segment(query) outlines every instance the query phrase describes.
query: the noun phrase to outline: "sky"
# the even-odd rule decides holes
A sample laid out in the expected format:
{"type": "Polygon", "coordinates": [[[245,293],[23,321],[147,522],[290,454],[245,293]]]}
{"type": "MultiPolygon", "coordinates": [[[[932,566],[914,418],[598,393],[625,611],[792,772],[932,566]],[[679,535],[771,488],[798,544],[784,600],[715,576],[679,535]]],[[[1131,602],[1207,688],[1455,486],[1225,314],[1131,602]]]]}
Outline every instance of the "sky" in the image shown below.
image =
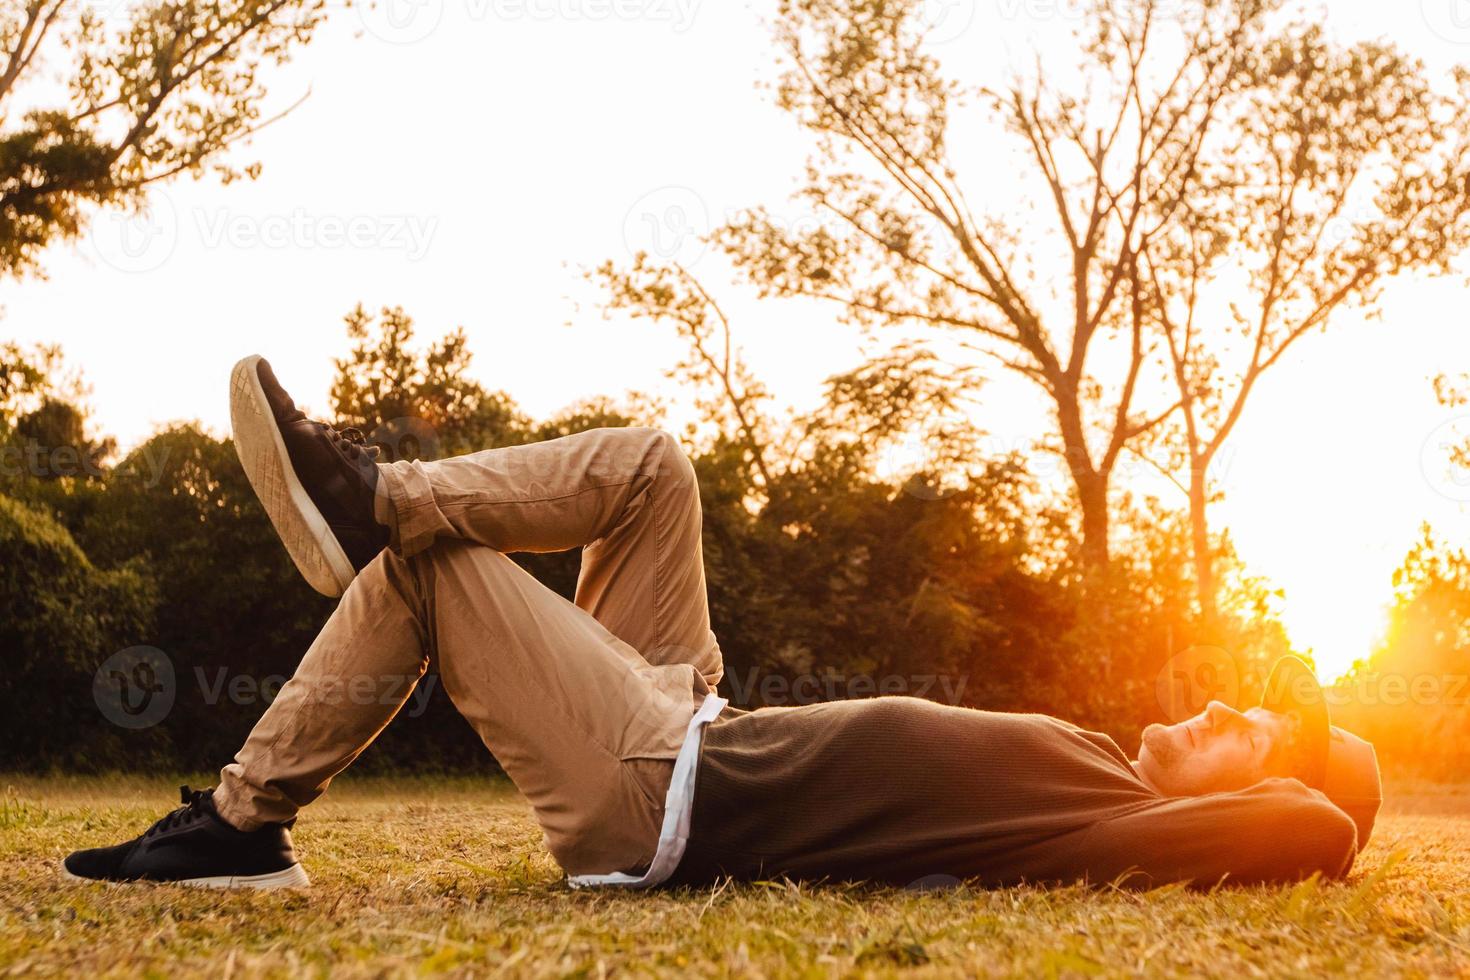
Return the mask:
{"type": "MultiPolygon", "coordinates": [[[[322,411],[335,357],[347,349],[341,318],[356,305],[405,307],[427,340],[462,325],[475,352],[474,375],[540,417],[588,396],[640,390],[667,398],[676,417],[688,398],[663,377],[681,351],[669,328],[603,317],[584,270],[642,249],[686,263],[720,294],[748,363],[786,406],[814,405],[826,375],[855,365],[870,344],[819,307],[754,299],[697,236],[753,204],[784,213],[809,143],[759,86],[778,74],[767,22],[775,3],[702,0],[390,0],[376,5],[336,6],[313,43],[269,77],[272,106],[304,102],[232,159],[265,164],[256,182],[178,182],[156,192],[145,216],[98,215],[84,238],[45,255],[46,278],[5,285],[0,337],[60,344],[92,388],[91,405],[105,429],[129,446],[168,421],[192,419],[225,433],[229,366],[248,353],[265,353],[300,402],[322,411]]],[[[1227,495],[1212,516],[1229,529],[1247,566],[1286,592],[1282,611],[1295,643],[1312,648],[1325,678],[1367,653],[1391,593],[1390,577],[1426,520],[1455,544],[1470,531],[1469,490],[1446,471],[1439,446],[1470,424],[1435,403],[1428,377],[1470,368],[1463,280],[1393,283],[1374,323],[1351,312],[1300,345],[1259,386],[1218,472],[1227,495]]],[[[1039,51],[1059,59],[1077,8],[1064,0],[931,0],[925,9],[941,59],[978,79],[1039,51]]],[[[1334,0],[1325,19],[1343,37],[1387,37],[1441,70],[1470,59],[1470,2],[1334,0]]],[[[1034,396],[999,382],[980,419],[1001,445],[1024,445],[1044,428],[1034,396]]],[[[1005,194],[1008,164],[971,145],[972,178],[1005,194]]],[[[129,0],[88,0],[107,14],[129,0]]]]}

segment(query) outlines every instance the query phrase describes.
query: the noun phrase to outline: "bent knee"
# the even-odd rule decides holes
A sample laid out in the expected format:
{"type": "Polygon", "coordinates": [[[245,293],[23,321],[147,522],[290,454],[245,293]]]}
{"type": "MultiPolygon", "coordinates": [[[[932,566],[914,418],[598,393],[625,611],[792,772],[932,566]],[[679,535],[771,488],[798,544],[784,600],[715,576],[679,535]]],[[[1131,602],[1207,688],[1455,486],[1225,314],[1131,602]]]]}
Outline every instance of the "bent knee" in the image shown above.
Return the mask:
{"type": "Polygon", "coordinates": [[[697,477],[691,461],[677,438],[666,430],[648,428],[642,430],[650,446],[649,458],[654,468],[653,475],[660,485],[677,489],[693,490],[697,488],[697,477]]]}

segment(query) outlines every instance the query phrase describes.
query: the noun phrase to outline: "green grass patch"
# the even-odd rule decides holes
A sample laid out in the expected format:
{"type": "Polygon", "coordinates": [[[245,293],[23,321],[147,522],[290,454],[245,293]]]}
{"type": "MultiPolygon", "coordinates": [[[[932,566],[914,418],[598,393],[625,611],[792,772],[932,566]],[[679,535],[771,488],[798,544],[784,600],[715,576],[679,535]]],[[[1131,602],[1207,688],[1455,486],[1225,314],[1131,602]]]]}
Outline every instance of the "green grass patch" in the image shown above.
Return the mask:
{"type": "Polygon", "coordinates": [[[1470,796],[1457,789],[1414,787],[1393,804],[1348,881],[1194,892],[1172,886],[1142,893],[1108,888],[918,890],[767,882],[640,895],[570,891],[544,850],[530,811],[510,786],[500,781],[344,779],[302,817],[295,836],[314,887],[299,893],[210,892],[163,886],[77,886],[58,879],[57,864],[67,851],[132,837],[170,808],[178,780],[0,777],[0,976],[539,976],[675,975],[860,976],[870,975],[1075,977],[1139,975],[1441,975],[1466,973],[1470,947],[1470,796]]]}

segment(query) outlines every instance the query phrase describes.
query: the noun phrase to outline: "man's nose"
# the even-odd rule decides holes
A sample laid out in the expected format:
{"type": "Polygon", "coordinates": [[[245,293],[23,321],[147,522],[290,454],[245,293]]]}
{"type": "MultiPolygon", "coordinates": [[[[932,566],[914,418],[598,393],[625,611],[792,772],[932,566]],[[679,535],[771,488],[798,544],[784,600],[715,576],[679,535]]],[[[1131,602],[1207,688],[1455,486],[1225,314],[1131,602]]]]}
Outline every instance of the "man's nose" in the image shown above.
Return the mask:
{"type": "Polygon", "coordinates": [[[1207,706],[1206,715],[1212,725],[1220,725],[1245,717],[1239,712],[1230,706],[1218,701],[1211,701],[1207,706]]]}

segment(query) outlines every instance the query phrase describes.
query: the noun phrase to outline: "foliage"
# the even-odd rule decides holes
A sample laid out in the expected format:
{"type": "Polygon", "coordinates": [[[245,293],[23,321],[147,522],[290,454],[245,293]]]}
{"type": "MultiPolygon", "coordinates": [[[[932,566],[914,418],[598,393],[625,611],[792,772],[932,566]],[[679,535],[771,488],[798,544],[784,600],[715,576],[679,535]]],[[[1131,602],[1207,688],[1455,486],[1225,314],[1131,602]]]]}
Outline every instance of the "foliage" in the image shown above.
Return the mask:
{"type": "Polygon", "coordinates": [[[1095,571],[1109,561],[1113,474],[1123,452],[1149,453],[1188,495],[1197,597],[1206,620],[1215,616],[1217,559],[1205,512],[1216,495],[1207,472],[1259,379],[1300,337],[1329,325],[1343,306],[1372,307],[1387,277],[1408,271],[1443,272],[1470,240],[1470,143],[1458,123],[1470,109],[1470,72],[1433,84],[1423,65],[1382,41],[1342,46],[1286,0],[1235,0],[1187,5],[1156,0],[1092,0],[1079,6],[1075,63],[1038,65],[968,90],[952,78],[926,43],[927,6],[919,0],[782,0],[773,35],[785,68],[775,87],[775,102],[809,134],[811,149],[796,198],[816,219],[794,222],[758,207],[728,223],[716,236],[743,275],[764,295],[829,301],[853,324],[940,336],[956,362],[995,364],[1036,384],[1052,407],[1052,425],[1038,443],[1060,455],[1072,480],[1084,563],[1095,571]],[[952,148],[962,132],[1015,159],[1014,180],[998,193],[967,174],[952,148]]]}
{"type": "Polygon", "coordinates": [[[93,752],[106,757],[120,740],[91,705],[91,675],[104,658],[149,633],[158,599],[151,582],[137,561],[107,571],[92,564],[67,530],[44,511],[0,495],[0,605],[0,648],[7,669],[0,676],[0,702],[6,706],[0,743],[0,764],[12,767],[36,765],[84,766],[93,752]]]}
{"type": "Polygon", "coordinates": [[[1335,690],[1334,719],[1373,742],[1380,756],[1398,767],[1437,777],[1458,777],[1464,770],[1463,749],[1470,734],[1470,567],[1470,554],[1436,539],[1427,525],[1394,576],[1395,598],[1389,609],[1387,629],[1371,654],[1340,681],[1335,690]]]}
{"type": "Polygon", "coordinates": [[[28,350],[13,342],[0,343],[0,431],[7,431],[14,425],[15,419],[25,412],[36,408],[41,400],[52,395],[59,378],[61,366],[61,353],[58,347],[41,347],[28,350]]]}
{"type": "MultiPolygon", "coordinates": [[[[905,693],[1000,710],[1046,711],[1101,728],[1130,747],[1142,725],[1160,718],[1154,678],[1172,654],[1199,641],[1184,521],[1152,501],[1120,505],[1121,546],[1106,576],[1085,574],[1074,547],[1075,512],[1042,496],[1020,457],[987,455],[960,402],[948,367],[917,346],[901,347],[830,379],[819,408],[782,426],[750,400],[743,428],[721,402],[740,392],[697,358],[678,369],[679,379],[701,391],[707,437],[691,446],[704,509],[704,544],[712,621],[729,669],[725,692],[741,705],[786,704],[837,697],[905,693]]],[[[97,479],[21,479],[12,493],[70,530],[77,558],[134,575],[149,589],[151,618],[125,636],[78,634],[93,665],[122,647],[145,643],[167,652],[179,677],[179,702],[157,729],[99,739],[78,728],[65,748],[18,758],[12,765],[133,765],[133,753],[201,769],[227,761],[265,705],[257,685],[286,677],[333,606],[300,582],[244,477],[230,444],[187,424],[157,432],[97,479]],[[220,679],[244,678],[250,688],[243,700],[220,692],[220,679]]],[[[390,309],[379,318],[349,317],[350,356],[341,361],[334,392],[342,423],[373,424],[391,412],[428,424],[440,446],[505,445],[561,436],[593,426],[655,422],[655,406],[595,399],[538,423],[525,419],[504,396],[489,395],[465,373],[470,359],[457,333],[417,352],[408,316],[390,309]]],[[[473,770],[489,764],[478,741],[437,689],[425,711],[401,716],[358,765],[473,770]]],[[[1236,573],[1229,578],[1225,641],[1232,649],[1265,659],[1288,648],[1265,586],[1236,573]]],[[[575,593],[579,556],[568,554],[516,556],[541,581],[568,598],[575,593]]],[[[91,672],[78,661],[58,675],[56,703],[77,716],[90,712],[91,672]]],[[[0,720],[0,731],[36,725],[35,709],[0,720]]],[[[745,372],[733,342],[719,363],[745,372]]]]}
{"type": "Polygon", "coordinates": [[[55,240],[79,237],[92,206],[144,207],[148,188],[186,172],[196,175],[211,165],[227,180],[259,173],[259,166],[236,167],[223,162],[222,154],[263,126],[263,68],[281,63],[310,38],[326,7],[322,0],[143,0],[123,6],[121,18],[79,0],[14,0],[0,11],[0,262],[0,275],[18,276],[39,270],[41,252],[55,240]],[[59,70],[65,82],[58,92],[48,77],[59,70]]]}
{"type": "Polygon", "coordinates": [[[359,306],[346,316],[347,334],[353,345],[348,356],[335,362],[338,372],[331,391],[332,409],[339,423],[360,428],[383,450],[383,460],[440,458],[521,441],[527,424],[504,393],[489,393],[466,375],[471,357],[463,330],[455,330],[419,354],[412,349],[413,321],[401,308],[384,308],[376,320],[359,306]]]}
{"type": "Polygon", "coordinates": [[[686,270],[637,256],[629,267],[606,262],[591,275],[610,292],[610,308],[673,327],[692,351],[670,374],[699,394],[704,424],[717,434],[697,457],[706,525],[705,548],[713,616],[738,704],[791,703],[798,689],[821,697],[915,692],[996,710],[1046,711],[1105,729],[1130,746],[1143,726],[1160,716],[1157,674],[1178,651],[1203,643],[1226,647],[1245,670],[1291,650],[1264,584],[1243,574],[1227,540],[1216,541],[1227,613],[1206,626],[1191,608],[1195,589],[1186,522],[1153,499],[1136,506],[1126,495],[1118,505],[1121,547],[1106,568],[1089,567],[1077,548],[1077,511],[1043,497],[1019,454],[988,456],[975,419],[984,417],[983,389],[974,369],[949,365],[922,343],[899,344],[828,381],[821,406],[784,427],[766,413],[764,392],[744,364],[730,324],[711,294],[686,270]]]}
{"type": "Polygon", "coordinates": [[[1201,603],[1209,614],[1215,598],[1213,565],[1207,529],[1207,506],[1217,494],[1208,473],[1261,377],[1306,335],[1329,327],[1338,311],[1352,306],[1372,313],[1387,279],[1402,273],[1444,274],[1470,241],[1470,140],[1458,123],[1470,109],[1470,72],[1456,71],[1447,92],[1433,85],[1421,63],[1380,40],[1345,46],[1333,41],[1321,25],[1294,21],[1281,28],[1253,27],[1230,52],[1237,77],[1210,95],[1211,113],[1192,133],[1202,146],[1191,179],[1151,207],[1180,212],[1180,221],[1159,221],[1139,253],[1145,308],[1161,334],[1180,410],[1160,439],[1189,499],[1201,603]]]}
{"type": "Polygon", "coordinates": [[[760,411],[770,394],[735,353],[730,320],[699,281],[680,266],[657,263],[640,251],[627,269],[608,260],[590,275],[606,292],[605,317],[618,310],[657,322],[672,322],[687,351],[685,358],[668,371],[668,377],[690,381],[705,395],[696,407],[720,432],[731,431],[744,449],[745,462],[765,485],[772,481],[765,457],[772,434],[760,411]]]}
{"type": "MultiPolygon", "coordinates": [[[[1038,386],[1052,404],[1056,426],[1042,443],[1059,454],[1072,478],[1083,521],[1082,552],[1089,567],[1105,565],[1108,555],[1108,486],[1121,453],[1162,419],[1134,402],[1149,350],[1136,282],[1137,238],[1147,230],[1145,213],[1157,195],[1169,193],[1197,149],[1179,136],[1195,111],[1174,88],[1155,90],[1117,58],[1120,42],[1105,26],[1117,4],[1088,4],[1089,28],[1103,24],[1080,54],[1100,83],[1076,93],[1056,91],[1046,71],[981,93],[988,127],[1020,149],[1025,170],[1006,202],[987,209],[972,204],[950,148],[968,96],[926,47],[922,5],[914,0],[784,0],[774,36],[787,67],[776,87],[777,104],[811,134],[813,147],[798,197],[819,219],[793,228],[757,207],[717,233],[728,254],[764,295],[813,297],[833,302],[848,321],[867,327],[916,327],[958,337],[960,355],[996,364],[1038,386]],[[1022,241],[1015,228],[1038,229],[1030,213],[1007,211],[1028,185],[1037,186],[1055,224],[1036,241],[1022,241]],[[1121,344],[1116,358],[1094,356],[1111,339],[1121,344]],[[1049,303],[1057,280],[1065,283],[1062,302],[1049,303]],[[1099,376],[1098,362],[1118,365],[1099,376]],[[1093,91],[1105,106],[1086,105],[1093,91]]],[[[1252,16],[1227,4],[1209,4],[1185,16],[1196,47],[1186,53],[1176,84],[1186,87],[1215,72],[1207,66],[1230,19],[1252,16]]]]}
{"type": "Polygon", "coordinates": [[[198,175],[211,165],[226,180],[258,174],[258,165],[231,166],[222,154],[270,121],[263,118],[264,68],[286,62],[294,48],[308,41],[326,9],[323,0],[148,0],[122,5],[120,15],[76,0],[13,0],[0,11],[0,266],[0,276],[38,272],[40,255],[51,242],[79,236],[92,206],[143,207],[148,187],[185,173],[198,175]],[[64,85],[51,84],[59,71],[64,85]]]}

